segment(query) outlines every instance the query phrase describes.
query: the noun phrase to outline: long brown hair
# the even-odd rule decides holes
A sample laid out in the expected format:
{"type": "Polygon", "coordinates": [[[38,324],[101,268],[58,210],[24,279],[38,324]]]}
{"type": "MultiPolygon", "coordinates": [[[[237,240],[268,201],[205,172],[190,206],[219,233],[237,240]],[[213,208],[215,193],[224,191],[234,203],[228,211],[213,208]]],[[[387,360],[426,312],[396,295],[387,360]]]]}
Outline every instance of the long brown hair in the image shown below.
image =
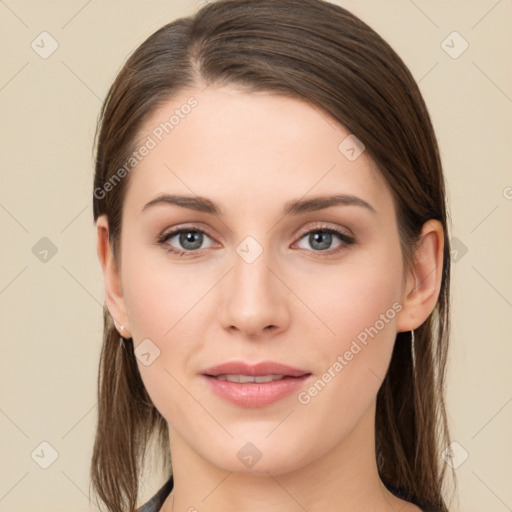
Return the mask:
{"type": "MultiPolygon", "coordinates": [[[[439,454],[450,443],[445,406],[445,373],[450,325],[449,312],[450,253],[445,186],[437,141],[426,105],[416,83],[403,61],[374,30],[342,7],[320,0],[221,0],[205,5],[194,15],[171,22],[152,34],[129,58],[111,87],[101,110],[95,141],[96,151],[93,208],[95,222],[102,213],[108,216],[110,242],[116,262],[120,265],[119,242],[123,201],[130,174],[115,182],[111,181],[134,152],[141,125],[162,103],[188,86],[235,84],[249,91],[268,91],[308,101],[358,137],[384,177],[392,193],[397,216],[401,247],[406,269],[410,266],[423,224],[430,219],[438,219],[444,227],[444,258],[439,299],[431,315],[415,332],[416,368],[413,372],[410,332],[398,333],[388,372],[377,395],[376,425],[376,455],[380,477],[389,489],[428,511],[444,512],[448,510],[442,491],[446,467],[439,454]]],[[[171,472],[167,423],[151,402],[138,371],[131,338],[122,349],[110,312],[104,306],[104,336],[98,376],[98,420],[91,467],[91,483],[99,497],[111,512],[133,511],[136,506],[145,458],[150,441],[156,438],[165,473],[171,472]]]]}

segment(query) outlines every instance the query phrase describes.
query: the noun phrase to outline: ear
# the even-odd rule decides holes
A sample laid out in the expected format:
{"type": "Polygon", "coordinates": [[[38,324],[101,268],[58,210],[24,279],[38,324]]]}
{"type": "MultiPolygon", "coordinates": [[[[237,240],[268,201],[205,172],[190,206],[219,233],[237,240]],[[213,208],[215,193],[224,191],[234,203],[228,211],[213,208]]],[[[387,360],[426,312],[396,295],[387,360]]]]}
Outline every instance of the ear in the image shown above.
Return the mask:
{"type": "Polygon", "coordinates": [[[402,309],[397,317],[396,327],[398,332],[403,332],[415,329],[423,324],[435,307],[439,295],[442,278],[444,246],[444,230],[440,221],[432,219],[423,224],[419,246],[414,255],[414,265],[407,277],[402,298],[402,309]]]}
{"type": "Polygon", "coordinates": [[[97,232],[97,253],[102,267],[104,279],[106,300],[108,309],[121,336],[127,338],[131,337],[131,332],[126,313],[126,308],[122,289],[120,272],[116,263],[114,260],[109,241],[109,230],[108,219],[106,215],[101,215],[97,220],[96,224],[97,232]],[[121,331],[121,325],[125,327],[121,331]]]}

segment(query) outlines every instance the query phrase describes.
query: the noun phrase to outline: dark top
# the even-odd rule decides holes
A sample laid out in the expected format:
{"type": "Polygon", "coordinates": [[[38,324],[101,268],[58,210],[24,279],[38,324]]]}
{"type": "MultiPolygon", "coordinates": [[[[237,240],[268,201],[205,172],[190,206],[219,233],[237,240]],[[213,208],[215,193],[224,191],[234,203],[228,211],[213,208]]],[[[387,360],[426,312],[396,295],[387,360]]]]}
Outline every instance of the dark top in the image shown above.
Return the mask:
{"type": "Polygon", "coordinates": [[[137,512],[159,512],[165,501],[171,492],[173,488],[173,477],[172,474],[167,481],[153,497],[140,508],[135,511],[137,512]]]}

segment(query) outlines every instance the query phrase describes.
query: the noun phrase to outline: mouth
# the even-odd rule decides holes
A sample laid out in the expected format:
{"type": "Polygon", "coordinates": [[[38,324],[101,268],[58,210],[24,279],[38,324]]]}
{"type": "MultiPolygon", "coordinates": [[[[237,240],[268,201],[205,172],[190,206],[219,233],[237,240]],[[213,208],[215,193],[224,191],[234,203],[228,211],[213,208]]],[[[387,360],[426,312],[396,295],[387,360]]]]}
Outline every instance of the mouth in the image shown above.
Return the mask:
{"type": "Polygon", "coordinates": [[[251,364],[241,361],[230,361],[212,367],[203,371],[203,374],[211,377],[228,376],[255,377],[301,377],[310,373],[309,371],[294,367],[285,364],[272,361],[266,361],[255,364],[251,364]]]}
{"type": "Polygon", "coordinates": [[[271,404],[300,389],[313,374],[309,371],[275,362],[264,362],[254,365],[242,362],[233,361],[210,368],[203,372],[202,376],[207,382],[210,388],[215,394],[237,406],[246,407],[263,407],[271,404]]]}
{"type": "Polygon", "coordinates": [[[262,383],[271,382],[284,379],[285,378],[298,378],[282,375],[268,375],[254,376],[238,374],[228,374],[224,375],[220,375],[216,376],[207,375],[218,380],[223,380],[231,382],[243,383],[247,383],[251,382],[254,383],[262,383]]]}

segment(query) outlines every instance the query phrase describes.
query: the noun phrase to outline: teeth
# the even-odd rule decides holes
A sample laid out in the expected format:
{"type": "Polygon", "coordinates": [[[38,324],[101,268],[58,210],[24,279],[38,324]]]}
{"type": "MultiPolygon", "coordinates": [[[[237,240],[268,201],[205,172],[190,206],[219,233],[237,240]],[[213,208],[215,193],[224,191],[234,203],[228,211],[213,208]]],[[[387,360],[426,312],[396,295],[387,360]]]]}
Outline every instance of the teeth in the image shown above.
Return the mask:
{"type": "Polygon", "coordinates": [[[243,383],[247,383],[251,382],[256,383],[262,383],[274,381],[283,379],[285,375],[277,375],[255,376],[225,374],[227,375],[221,375],[214,377],[218,380],[224,380],[232,382],[243,383]]]}

